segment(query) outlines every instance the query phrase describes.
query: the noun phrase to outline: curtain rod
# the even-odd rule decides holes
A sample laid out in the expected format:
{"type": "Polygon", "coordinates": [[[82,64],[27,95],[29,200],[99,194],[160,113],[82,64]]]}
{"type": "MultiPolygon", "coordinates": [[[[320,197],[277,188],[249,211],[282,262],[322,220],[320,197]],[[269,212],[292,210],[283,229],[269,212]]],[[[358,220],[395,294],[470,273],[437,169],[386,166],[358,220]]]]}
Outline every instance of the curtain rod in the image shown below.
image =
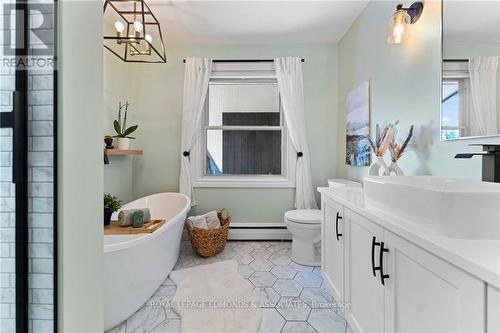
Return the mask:
{"type": "MultiPolygon", "coordinates": [[[[246,62],[274,62],[274,60],[272,59],[233,59],[229,59],[227,60],[213,60],[213,62],[231,63],[246,62]]],[[[302,57],[301,62],[305,62],[305,58],[304,60],[302,57]]],[[[183,59],[183,63],[185,63],[185,61],[187,60],[183,59]]]]}
{"type": "Polygon", "coordinates": [[[467,62],[470,60],[466,59],[443,59],[443,62],[467,62]]]}

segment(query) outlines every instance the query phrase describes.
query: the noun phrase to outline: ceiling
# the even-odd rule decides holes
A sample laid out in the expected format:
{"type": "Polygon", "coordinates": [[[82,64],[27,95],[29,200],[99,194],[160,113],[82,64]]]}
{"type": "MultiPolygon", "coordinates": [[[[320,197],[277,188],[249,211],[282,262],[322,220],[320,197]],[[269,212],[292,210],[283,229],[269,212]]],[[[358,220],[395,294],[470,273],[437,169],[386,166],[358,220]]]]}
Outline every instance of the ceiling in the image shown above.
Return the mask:
{"type": "Polygon", "coordinates": [[[444,0],[443,7],[443,33],[445,41],[450,42],[465,42],[470,43],[474,42],[481,43],[500,43],[500,1],[496,0],[482,1],[478,0],[474,1],[466,1],[444,0]]]}
{"type": "Polygon", "coordinates": [[[361,0],[341,1],[335,0],[325,1],[208,1],[146,0],[160,22],[167,42],[172,43],[215,44],[253,44],[292,43],[315,43],[338,42],[346,32],[365,7],[369,0],[361,0]]]}

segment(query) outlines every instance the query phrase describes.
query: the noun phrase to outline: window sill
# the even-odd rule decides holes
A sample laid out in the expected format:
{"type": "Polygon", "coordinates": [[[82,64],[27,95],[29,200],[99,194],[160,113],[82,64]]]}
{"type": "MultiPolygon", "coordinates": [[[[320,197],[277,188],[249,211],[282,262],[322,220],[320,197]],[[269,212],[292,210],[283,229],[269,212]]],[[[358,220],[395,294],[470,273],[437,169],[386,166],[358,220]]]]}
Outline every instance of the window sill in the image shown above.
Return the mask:
{"type": "Polygon", "coordinates": [[[284,176],[205,176],[193,182],[193,187],[200,188],[295,188],[294,182],[284,176]]]}

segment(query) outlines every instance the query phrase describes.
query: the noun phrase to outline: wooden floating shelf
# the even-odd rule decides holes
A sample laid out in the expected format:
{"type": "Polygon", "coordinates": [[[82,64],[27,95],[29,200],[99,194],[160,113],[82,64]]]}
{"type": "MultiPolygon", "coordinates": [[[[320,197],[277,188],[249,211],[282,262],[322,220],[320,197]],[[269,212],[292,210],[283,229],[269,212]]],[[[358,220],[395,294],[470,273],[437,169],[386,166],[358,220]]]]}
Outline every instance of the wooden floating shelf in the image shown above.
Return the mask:
{"type": "Polygon", "coordinates": [[[107,149],[106,152],[108,156],[114,155],[127,156],[141,156],[143,155],[143,151],[141,150],[125,150],[111,149],[107,149]]]}

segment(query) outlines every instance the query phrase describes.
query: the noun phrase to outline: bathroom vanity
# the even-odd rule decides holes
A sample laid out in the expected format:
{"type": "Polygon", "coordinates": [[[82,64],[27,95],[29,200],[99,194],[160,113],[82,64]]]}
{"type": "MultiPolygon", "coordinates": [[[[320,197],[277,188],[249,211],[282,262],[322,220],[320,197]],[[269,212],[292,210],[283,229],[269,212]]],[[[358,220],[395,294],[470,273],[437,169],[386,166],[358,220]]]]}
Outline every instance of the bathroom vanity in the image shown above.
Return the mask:
{"type": "Polygon", "coordinates": [[[364,188],[319,188],[322,198],[322,275],[334,294],[335,300],[346,304],[345,316],[354,332],[500,332],[500,223],[500,184],[483,187],[481,182],[464,182],[434,177],[368,177],[364,182],[364,188]],[[475,232],[452,231],[457,226],[464,230],[480,229],[475,232]],[[484,203],[489,200],[497,203],[490,208],[484,203]],[[478,213],[478,206],[487,211],[478,213]],[[475,218],[468,211],[476,212],[475,218]]]}

